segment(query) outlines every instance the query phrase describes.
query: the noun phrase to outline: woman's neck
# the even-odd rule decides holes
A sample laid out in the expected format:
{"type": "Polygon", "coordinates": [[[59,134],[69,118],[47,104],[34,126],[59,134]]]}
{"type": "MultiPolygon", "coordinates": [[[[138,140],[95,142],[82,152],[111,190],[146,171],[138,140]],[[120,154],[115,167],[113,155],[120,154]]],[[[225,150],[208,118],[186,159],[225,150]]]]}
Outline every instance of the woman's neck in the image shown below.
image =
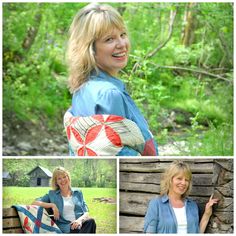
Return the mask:
{"type": "Polygon", "coordinates": [[[67,189],[60,189],[61,194],[63,197],[67,197],[71,196],[71,191],[68,187],[67,189]]]}
{"type": "Polygon", "coordinates": [[[171,207],[178,208],[182,208],[184,205],[184,203],[182,195],[171,192],[169,193],[168,194],[169,200],[171,205],[173,206],[171,207]]]}

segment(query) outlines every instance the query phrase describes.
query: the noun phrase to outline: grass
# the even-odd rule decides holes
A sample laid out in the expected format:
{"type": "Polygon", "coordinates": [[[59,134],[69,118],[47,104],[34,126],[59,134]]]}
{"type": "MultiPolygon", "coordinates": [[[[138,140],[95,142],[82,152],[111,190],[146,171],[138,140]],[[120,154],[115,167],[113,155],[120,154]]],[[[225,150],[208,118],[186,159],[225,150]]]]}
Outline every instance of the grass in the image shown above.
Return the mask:
{"type": "MultiPolygon", "coordinates": [[[[97,226],[97,233],[104,234],[112,234],[116,233],[116,214],[117,208],[116,204],[101,203],[93,200],[93,198],[108,197],[116,199],[116,188],[80,188],[82,191],[87,204],[89,209],[90,216],[94,218],[96,222],[97,226]]],[[[24,205],[28,205],[32,203],[36,198],[42,196],[47,193],[51,189],[48,187],[3,187],[3,208],[8,207],[19,204],[24,205]]]]}

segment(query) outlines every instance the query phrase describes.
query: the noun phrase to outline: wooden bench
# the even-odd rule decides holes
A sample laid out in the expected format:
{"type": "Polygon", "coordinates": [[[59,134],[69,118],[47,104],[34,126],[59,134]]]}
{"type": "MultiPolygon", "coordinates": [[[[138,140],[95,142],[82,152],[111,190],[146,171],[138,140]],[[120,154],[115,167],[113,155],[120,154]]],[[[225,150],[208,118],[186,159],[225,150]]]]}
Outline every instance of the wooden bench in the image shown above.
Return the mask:
{"type": "Polygon", "coordinates": [[[3,233],[24,233],[23,229],[22,229],[20,220],[17,212],[15,208],[3,208],[3,233]]]}

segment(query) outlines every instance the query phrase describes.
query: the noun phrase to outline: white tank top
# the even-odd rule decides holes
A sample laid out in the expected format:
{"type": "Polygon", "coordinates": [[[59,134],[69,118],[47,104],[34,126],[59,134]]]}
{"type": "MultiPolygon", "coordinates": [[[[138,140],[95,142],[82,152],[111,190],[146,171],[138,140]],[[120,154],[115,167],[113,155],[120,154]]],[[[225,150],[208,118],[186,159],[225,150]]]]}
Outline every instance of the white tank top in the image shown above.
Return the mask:
{"type": "Polygon", "coordinates": [[[173,208],[177,221],[178,226],[177,227],[177,233],[180,234],[187,234],[187,225],[186,210],[185,206],[181,208],[173,208]]]}
{"type": "Polygon", "coordinates": [[[63,212],[63,216],[66,220],[70,221],[74,221],[75,219],[75,215],[74,210],[75,206],[72,200],[72,196],[68,197],[64,197],[62,196],[64,204],[63,212]]]}

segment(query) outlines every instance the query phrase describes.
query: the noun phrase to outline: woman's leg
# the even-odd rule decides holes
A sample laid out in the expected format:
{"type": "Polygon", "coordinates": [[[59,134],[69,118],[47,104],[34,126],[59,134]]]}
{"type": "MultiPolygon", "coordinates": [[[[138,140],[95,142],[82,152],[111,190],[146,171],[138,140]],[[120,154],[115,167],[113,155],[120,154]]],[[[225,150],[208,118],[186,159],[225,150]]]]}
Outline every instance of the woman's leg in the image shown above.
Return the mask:
{"type": "Polygon", "coordinates": [[[89,218],[91,219],[86,220],[83,224],[81,229],[76,229],[72,230],[71,228],[70,233],[96,233],[96,224],[94,219],[93,218],[89,218]]]}
{"type": "Polygon", "coordinates": [[[96,233],[96,224],[94,219],[93,218],[91,218],[87,220],[83,223],[81,230],[80,228],[80,233],[96,233]]]}

